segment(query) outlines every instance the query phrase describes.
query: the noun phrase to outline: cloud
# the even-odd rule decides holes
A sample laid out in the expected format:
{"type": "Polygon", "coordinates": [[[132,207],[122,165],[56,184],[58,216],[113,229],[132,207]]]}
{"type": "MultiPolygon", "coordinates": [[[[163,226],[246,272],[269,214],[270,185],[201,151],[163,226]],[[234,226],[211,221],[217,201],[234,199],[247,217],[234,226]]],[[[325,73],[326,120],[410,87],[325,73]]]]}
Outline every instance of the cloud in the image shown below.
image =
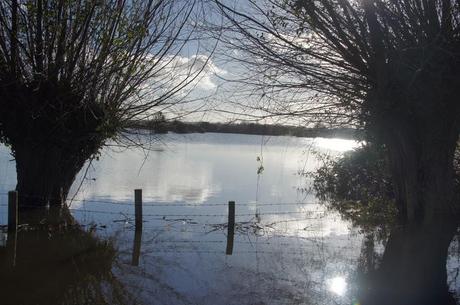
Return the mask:
{"type": "Polygon", "coordinates": [[[228,74],[227,70],[220,68],[208,55],[202,54],[194,54],[190,56],[178,55],[169,55],[157,60],[152,56],[146,59],[146,65],[152,64],[156,67],[152,77],[141,85],[139,92],[132,103],[130,104],[141,107],[146,104],[146,110],[137,115],[137,119],[144,119],[149,118],[155,112],[162,111],[169,118],[189,116],[196,113],[203,114],[209,107],[209,97],[216,93],[219,82],[218,76],[228,74]],[[160,103],[148,109],[148,103],[153,104],[160,100],[160,103]]]}
{"type": "Polygon", "coordinates": [[[201,55],[200,54],[187,57],[178,55],[172,57],[172,56],[163,59],[165,72],[170,74],[169,83],[174,86],[190,80],[190,84],[187,87],[188,89],[193,88],[207,91],[214,90],[217,86],[215,79],[216,75],[224,75],[228,72],[220,68],[206,55],[201,55]]]}

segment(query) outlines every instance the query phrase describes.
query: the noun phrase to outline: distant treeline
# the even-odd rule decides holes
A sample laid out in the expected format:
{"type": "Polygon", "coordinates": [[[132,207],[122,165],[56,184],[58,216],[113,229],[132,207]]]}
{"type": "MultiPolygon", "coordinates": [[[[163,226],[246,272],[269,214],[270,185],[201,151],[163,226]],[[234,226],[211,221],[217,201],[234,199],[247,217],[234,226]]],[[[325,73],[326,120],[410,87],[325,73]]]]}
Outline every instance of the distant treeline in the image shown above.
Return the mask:
{"type": "Polygon", "coordinates": [[[229,133],[279,136],[286,135],[300,137],[335,137],[347,139],[354,139],[360,136],[361,131],[351,128],[339,128],[311,127],[311,128],[295,126],[249,123],[221,123],[199,122],[185,122],[176,120],[172,121],[158,121],[130,121],[127,127],[132,128],[150,130],[155,133],[165,133],[170,132],[182,134],[189,133],[204,133],[208,132],[219,133],[229,133]]]}

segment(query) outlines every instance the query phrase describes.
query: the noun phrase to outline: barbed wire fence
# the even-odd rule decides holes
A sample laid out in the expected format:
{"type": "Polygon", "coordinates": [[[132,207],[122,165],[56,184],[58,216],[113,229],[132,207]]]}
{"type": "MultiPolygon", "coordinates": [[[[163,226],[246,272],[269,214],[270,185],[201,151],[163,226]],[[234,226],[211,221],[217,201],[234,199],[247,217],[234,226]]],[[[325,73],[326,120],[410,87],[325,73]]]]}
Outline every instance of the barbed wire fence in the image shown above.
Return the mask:
{"type": "MultiPolygon", "coordinates": [[[[88,226],[90,230],[104,228],[110,223],[122,223],[124,228],[134,229],[134,235],[132,253],[132,265],[138,265],[141,254],[141,245],[163,245],[153,251],[144,250],[142,255],[159,253],[194,254],[206,253],[211,254],[275,254],[282,250],[285,255],[305,255],[303,249],[293,249],[291,239],[306,241],[317,243],[319,239],[303,237],[306,232],[313,234],[318,233],[318,227],[309,228],[308,226],[286,235],[276,231],[275,227],[280,224],[301,223],[323,219],[327,214],[325,210],[298,210],[307,207],[311,207],[318,202],[250,202],[236,203],[237,212],[234,212],[232,233],[230,230],[231,216],[224,210],[213,212],[205,211],[209,207],[227,209],[228,203],[211,202],[197,203],[159,202],[151,201],[141,202],[142,207],[150,212],[136,215],[136,200],[115,200],[88,198],[73,198],[72,201],[82,204],[77,207],[69,207],[68,210],[80,221],[80,214],[101,215],[106,215],[105,219],[99,219],[100,224],[90,223],[80,223],[83,227],[88,226]],[[168,207],[185,208],[194,208],[190,213],[172,213],[163,209],[168,207]],[[263,207],[290,208],[295,208],[295,211],[262,211],[263,207]],[[238,208],[251,208],[257,206],[258,210],[251,213],[242,211],[238,212],[238,208]],[[218,232],[221,239],[207,239],[202,237],[218,232]],[[142,234],[153,234],[155,238],[141,242],[142,234]],[[170,232],[167,239],[161,238],[153,232],[170,232]],[[178,233],[193,234],[186,239],[177,239],[178,233]],[[137,217],[141,217],[141,228],[136,221],[137,217]],[[273,251],[273,245],[279,250],[273,251]],[[269,249],[260,249],[265,245],[269,249]],[[249,236],[257,238],[252,241],[249,236]],[[237,251],[233,251],[235,243],[237,251]],[[199,245],[198,249],[192,245],[199,245]]],[[[8,207],[9,204],[0,200],[0,207],[8,207]]],[[[0,192],[0,196],[8,196],[8,193],[0,192]]],[[[37,207],[21,205],[21,208],[37,207]]],[[[19,225],[19,232],[23,225],[19,225]]]]}
{"type": "MultiPolygon", "coordinates": [[[[101,199],[73,198],[71,202],[77,202],[83,204],[78,208],[72,208],[69,200],[67,204],[69,211],[77,213],[87,213],[113,215],[119,215],[123,217],[136,217],[135,213],[126,210],[120,211],[114,211],[110,209],[106,209],[102,210],[87,208],[87,205],[101,206],[110,205],[128,208],[135,208],[134,200],[113,200],[101,199]]],[[[211,217],[227,217],[229,213],[211,213],[193,213],[175,214],[167,213],[143,213],[142,218],[143,222],[150,220],[159,219],[163,220],[173,218],[179,218],[179,220],[189,220],[193,218],[211,217]]],[[[227,208],[227,203],[212,203],[208,202],[202,203],[180,203],[174,202],[168,203],[162,202],[149,201],[141,203],[142,206],[150,209],[168,207],[178,207],[200,209],[198,208],[219,207],[227,208]]],[[[285,207],[294,207],[298,208],[311,206],[318,202],[277,202],[273,203],[247,202],[235,204],[238,207],[285,207]]],[[[309,216],[299,220],[315,219],[326,216],[324,211],[297,211],[281,211],[259,212],[258,215],[263,216],[277,216],[296,215],[309,216]]],[[[236,213],[234,217],[253,217],[256,213],[236,213]]],[[[34,208],[38,206],[21,205],[21,208],[34,208]]],[[[282,222],[299,221],[298,219],[287,220],[283,218],[282,222]]],[[[8,196],[7,192],[0,192],[0,196],[8,196]]],[[[0,206],[8,206],[8,203],[2,202],[0,206]]],[[[41,198],[35,197],[38,200],[41,198]]]]}

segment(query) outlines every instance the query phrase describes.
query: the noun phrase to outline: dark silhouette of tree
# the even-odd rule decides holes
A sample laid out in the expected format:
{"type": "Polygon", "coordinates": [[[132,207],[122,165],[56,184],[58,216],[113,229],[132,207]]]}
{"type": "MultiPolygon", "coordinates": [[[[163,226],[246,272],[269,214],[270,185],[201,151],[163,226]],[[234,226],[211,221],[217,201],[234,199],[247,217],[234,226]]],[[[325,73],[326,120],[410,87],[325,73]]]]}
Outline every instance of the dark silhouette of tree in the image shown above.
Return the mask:
{"type": "Polygon", "coordinates": [[[401,220],[412,222],[430,222],[452,216],[458,212],[458,206],[453,199],[453,160],[459,132],[460,115],[460,2],[452,0],[410,0],[406,1],[384,0],[321,0],[283,0],[249,1],[244,10],[227,2],[216,0],[218,7],[229,23],[225,35],[228,46],[238,51],[235,56],[256,76],[245,78],[242,82],[257,89],[267,101],[251,106],[270,115],[307,116],[312,122],[319,121],[341,124],[353,124],[366,130],[367,140],[383,146],[387,152],[396,200],[401,220]]]}
{"type": "Polygon", "coordinates": [[[149,120],[145,122],[147,128],[151,130],[156,133],[165,133],[167,132],[166,127],[166,118],[164,114],[160,111],[156,113],[149,119],[149,120]]]}
{"type": "Polygon", "coordinates": [[[0,2],[0,109],[0,140],[11,147],[17,166],[17,189],[20,195],[20,204],[61,204],[66,197],[76,175],[88,159],[97,155],[104,143],[120,134],[126,121],[143,116],[148,116],[157,111],[159,106],[169,107],[179,101],[174,95],[188,88],[195,82],[210,58],[196,55],[184,65],[181,55],[190,40],[195,40],[196,22],[191,22],[190,18],[197,18],[200,12],[197,0],[188,1],[176,0],[102,0],[80,1],[54,0],[9,0],[0,2]]]}

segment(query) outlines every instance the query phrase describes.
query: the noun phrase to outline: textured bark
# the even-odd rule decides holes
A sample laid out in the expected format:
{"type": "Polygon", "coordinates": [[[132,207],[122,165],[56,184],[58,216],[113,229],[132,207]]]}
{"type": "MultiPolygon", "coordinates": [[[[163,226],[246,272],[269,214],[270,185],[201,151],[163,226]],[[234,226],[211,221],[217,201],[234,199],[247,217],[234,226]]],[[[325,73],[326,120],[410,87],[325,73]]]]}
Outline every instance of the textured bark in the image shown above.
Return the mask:
{"type": "MultiPolygon", "coordinates": [[[[429,223],[457,213],[454,202],[454,173],[453,162],[455,150],[457,144],[458,132],[454,122],[441,123],[442,117],[434,122],[427,120],[424,127],[404,120],[395,121],[386,129],[384,141],[388,149],[391,173],[393,177],[397,203],[402,221],[406,222],[429,223]]],[[[448,115],[445,120],[449,120],[448,115]]]]}
{"type": "Polygon", "coordinates": [[[20,206],[42,206],[47,204],[54,205],[59,205],[65,202],[70,188],[76,176],[90,155],[75,155],[78,151],[78,147],[42,147],[38,143],[34,143],[27,146],[17,146],[13,147],[15,154],[17,173],[17,190],[19,194],[19,202],[20,206]]]}
{"type": "Polygon", "coordinates": [[[111,133],[102,128],[107,121],[103,106],[95,104],[80,106],[82,97],[76,94],[68,93],[72,91],[65,85],[49,82],[42,83],[34,89],[26,86],[18,86],[14,84],[0,88],[0,98],[4,104],[8,105],[8,113],[0,113],[0,119],[15,157],[17,170],[17,188],[20,206],[42,206],[47,204],[58,205],[65,201],[70,188],[76,176],[86,161],[97,153],[106,138],[110,137],[111,133]]]}

